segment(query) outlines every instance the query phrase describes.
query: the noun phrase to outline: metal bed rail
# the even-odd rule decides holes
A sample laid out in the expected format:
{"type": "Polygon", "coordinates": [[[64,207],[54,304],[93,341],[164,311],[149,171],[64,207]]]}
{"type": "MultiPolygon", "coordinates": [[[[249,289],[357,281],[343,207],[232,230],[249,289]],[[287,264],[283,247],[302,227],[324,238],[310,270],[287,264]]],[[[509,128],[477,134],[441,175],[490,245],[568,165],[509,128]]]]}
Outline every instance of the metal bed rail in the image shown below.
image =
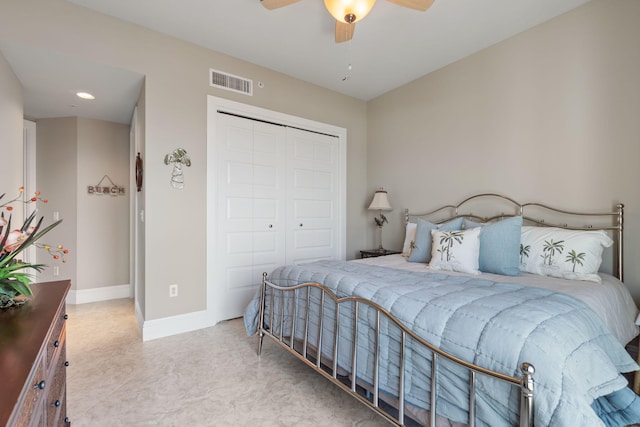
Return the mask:
{"type": "Polygon", "coordinates": [[[363,298],[352,296],[338,298],[335,294],[318,283],[309,282],[283,287],[268,281],[264,272],[261,287],[258,332],[258,356],[260,356],[264,337],[268,337],[329,380],[396,425],[404,426],[407,421],[407,405],[405,393],[407,354],[407,341],[412,339],[412,344],[417,344],[431,355],[429,382],[428,420],[414,420],[423,425],[435,426],[437,414],[438,368],[443,359],[468,370],[468,426],[474,427],[476,419],[476,387],[478,375],[489,377],[519,389],[520,397],[519,408],[513,408],[519,415],[519,427],[533,427],[534,379],[534,367],[528,363],[521,364],[521,378],[505,375],[468,362],[441,350],[415,334],[381,306],[363,298]],[[381,326],[383,319],[399,329],[399,348],[397,396],[389,396],[389,391],[380,389],[380,364],[384,362],[382,355],[381,326]],[[370,327],[359,314],[364,310],[374,310],[373,380],[369,382],[359,378],[359,339],[363,334],[358,329],[370,327]],[[339,345],[347,339],[350,344],[350,366],[339,365],[339,345]],[[317,328],[313,328],[311,308],[311,289],[318,289],[319,297],[317,328]],[[346,331],[351,333],[350,337],[341,336],[344,321],[340,317],[345,317],[349,323],[346,331]],[[327,340],[327,321],[331,322],[333,332],[327,340]],[[389,405],[395,407],[395,411],[389,411],[389,405]],[[340,309],[348,304],[351,309],[340,309]],[[302,331],[297,330],[297,325],[302,327],[302,331]],[[331,346],[327,352],[325,346],[331,346]],[[368,384],[363,389],[362,383],[368,384]]]}

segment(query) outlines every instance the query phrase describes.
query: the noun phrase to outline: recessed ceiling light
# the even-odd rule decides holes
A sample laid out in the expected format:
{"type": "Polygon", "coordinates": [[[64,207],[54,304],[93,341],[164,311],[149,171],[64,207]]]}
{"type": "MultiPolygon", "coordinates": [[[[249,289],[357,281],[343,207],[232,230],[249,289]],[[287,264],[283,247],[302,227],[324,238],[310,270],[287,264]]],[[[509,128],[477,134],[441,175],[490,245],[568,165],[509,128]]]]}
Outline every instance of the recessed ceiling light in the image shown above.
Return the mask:
{"type": "Polygon", "coordinates": [[[85,99],[92,100],[96,98],[91,94],[86,92],[79,92],[78,91],[77,96],[83,99],[85,99]]]}

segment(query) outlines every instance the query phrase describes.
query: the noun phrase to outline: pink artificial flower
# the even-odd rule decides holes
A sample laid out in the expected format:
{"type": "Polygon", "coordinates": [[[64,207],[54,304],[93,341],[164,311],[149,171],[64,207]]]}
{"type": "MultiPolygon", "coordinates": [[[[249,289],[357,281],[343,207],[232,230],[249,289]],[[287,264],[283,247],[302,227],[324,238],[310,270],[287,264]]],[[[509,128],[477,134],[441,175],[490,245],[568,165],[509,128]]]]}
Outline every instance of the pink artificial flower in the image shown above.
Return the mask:
{"type": "Polygon", "coordinates": [[[27,236],[18,229],[10,231],[8,235],[3,250],[9,253],[15,250],[20,246],[23,241],[27,236]]]}

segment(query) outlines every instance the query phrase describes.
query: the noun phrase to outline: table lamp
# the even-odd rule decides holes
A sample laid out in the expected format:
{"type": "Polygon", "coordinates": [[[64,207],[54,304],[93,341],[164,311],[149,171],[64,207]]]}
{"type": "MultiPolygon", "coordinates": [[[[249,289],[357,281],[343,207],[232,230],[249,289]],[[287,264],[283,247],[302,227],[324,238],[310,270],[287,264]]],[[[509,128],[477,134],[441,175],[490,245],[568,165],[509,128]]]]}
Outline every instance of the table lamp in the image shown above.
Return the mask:
{"type": "Polygon", "coordinates": [[[388,222],[387,218],[383,215],[382,211],[391,211],[392,208],[389,202],[388,197],[387,191],[381,188],[375,192],[374,196],[367,210],[377,210],[379,213],[379,217],[375,217],[374,219],[378,227],[379,239],[379,243],[378,252],[385,252],[382,243],[382,228],[384,223],[388,222]]]}

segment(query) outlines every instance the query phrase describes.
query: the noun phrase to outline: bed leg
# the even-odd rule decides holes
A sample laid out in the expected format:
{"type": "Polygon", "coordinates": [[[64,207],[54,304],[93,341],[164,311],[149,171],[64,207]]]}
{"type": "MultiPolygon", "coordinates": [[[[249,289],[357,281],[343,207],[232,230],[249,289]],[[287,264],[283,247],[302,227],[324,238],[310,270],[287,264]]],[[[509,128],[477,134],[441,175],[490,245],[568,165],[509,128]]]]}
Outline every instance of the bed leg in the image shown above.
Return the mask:
{"type": "Polygon", "coordinates": [[[520,417],[520,427],[533,427],[533,406],[534,402],[533,400],[534,382],[533,375],[535,372],[534,366],[526,362],[521,365],[522,380],[521,378],[521,394],[520,417]]]}
{"type": "Polygon", "coordinates": [[[258,335],[258,343],[257,356],[260,357],[261,355],[262,346],[263,342],[264,334],[262,330],[259,330],[258,335]]]}
{"type": "Polygon", "coordinates": [[[266,283],[267,273],[263,271],[260,292],[260,296],[258,322],[257,333],[258,331],[258,343],[257,356],[260,357],[261,353],[264,335],[263,326],[264,328],[264,310],[266,287],[266,283]]]}

